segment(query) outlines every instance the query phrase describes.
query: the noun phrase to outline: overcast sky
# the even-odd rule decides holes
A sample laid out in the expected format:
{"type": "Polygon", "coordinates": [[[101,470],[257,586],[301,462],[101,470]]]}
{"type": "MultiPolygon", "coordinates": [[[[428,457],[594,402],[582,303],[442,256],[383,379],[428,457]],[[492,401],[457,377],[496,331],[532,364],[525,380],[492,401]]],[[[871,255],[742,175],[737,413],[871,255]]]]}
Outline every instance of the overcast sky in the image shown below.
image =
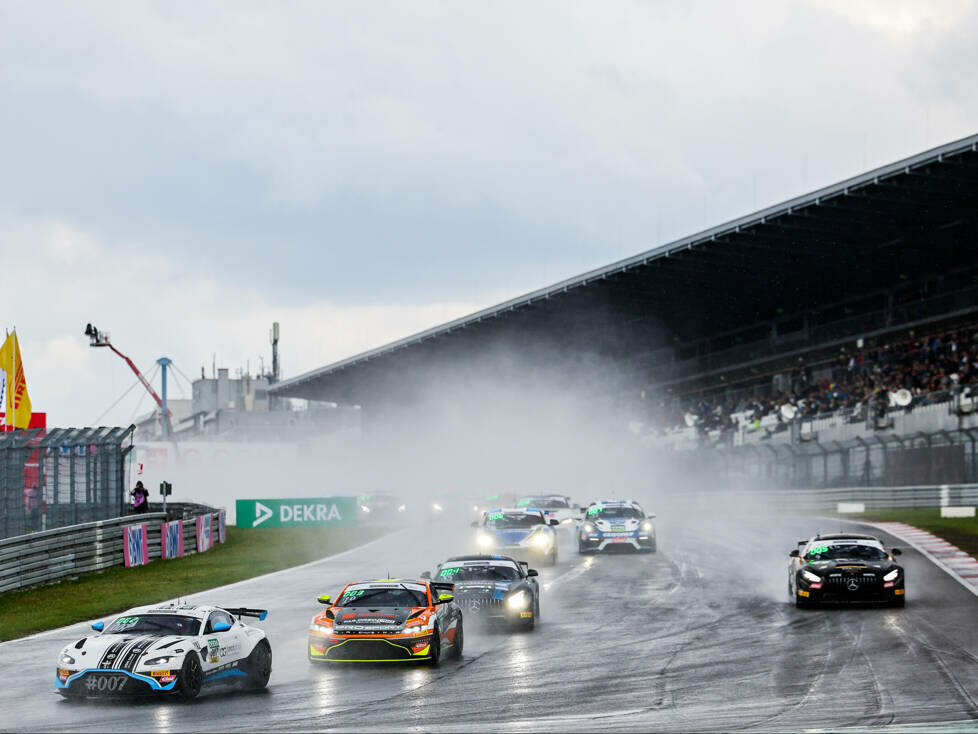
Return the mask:
{"type": "MultiPolygon", "coordinates": [[[[0,2],[0,244],[4,327],[19,329],[32,404],[58,426],[92,424],[135,380],[121,359],[87,346],[83,325],[94,321],[148,373],[157,356],[170,356],[189,377],[199,376],[201,364],[257,369],[260,353],[269,361],[268,326],[280,320],[283,370],[288,377],[978,130],[978,3],[956,1],[684,2],[265,2],[0,2]]],[[[150,405],[135,389],[99,422],[124,425],[150,405]]]]}

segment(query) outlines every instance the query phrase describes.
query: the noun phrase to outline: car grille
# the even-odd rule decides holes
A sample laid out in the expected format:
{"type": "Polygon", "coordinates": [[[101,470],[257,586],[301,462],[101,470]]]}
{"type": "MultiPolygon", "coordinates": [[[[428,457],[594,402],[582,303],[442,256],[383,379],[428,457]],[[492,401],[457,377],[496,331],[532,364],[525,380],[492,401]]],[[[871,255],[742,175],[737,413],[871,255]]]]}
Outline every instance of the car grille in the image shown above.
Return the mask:
{"type": "Polygon", "coordinates": [[[406,644],[390,644],[382,640],[364,639],[334,646],[327,649],[325,657],[332,660],[386,660],[409,659],[413,658],[406,644]]]}
{"type": "Polygon", "coordinates": [[[464,613],[478,614],[483,613],[490,613],[499,609],[503,603],[503,599],[498,599],[494,598],[491,592],[477,592],[469,594],[456,595],[456,601],[462,609],[464,613]]]}
{"type": "Polygon", "coordinates": [[[84,695],[115,695],[142,692],[149,692],[149,686],[144,682],[132,678],[122,673],[97,671],[87,673],[74,683],[71,687],[73,693],[80,693],[84,695]]]}
{"type": "Polygon", "coordinates": [[[832,589],[833,592],[839,593],[843,592],[860,593],[875,592],[881,590],[882,586],[881,579],[874,573],[868,572],[866,573],[844,574],[831,574],[825,581],[827,587],[832,589]]]}

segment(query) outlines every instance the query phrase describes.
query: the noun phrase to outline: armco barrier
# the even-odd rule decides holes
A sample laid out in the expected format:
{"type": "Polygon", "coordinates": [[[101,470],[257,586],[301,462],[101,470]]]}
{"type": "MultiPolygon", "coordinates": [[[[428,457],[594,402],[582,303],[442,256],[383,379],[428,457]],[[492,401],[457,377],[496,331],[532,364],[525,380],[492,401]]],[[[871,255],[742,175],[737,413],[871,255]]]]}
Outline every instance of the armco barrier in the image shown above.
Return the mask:
{"type": "Polygon", "coordinates": [[[792,489],[745,491],[749,495],[766,500],[771,504],[786,510],[822,511],[836,511],[840,503],[860,503],[865,505],[865,510],[904,508],[936,508],[944,506],[978,506],[978,484],[959,484],[955,485],[930,485],[891,487],[857,487],[822,489],[792,489]]]}
{"type": "MultiPolygon", "coordinates": [[[[147,524],[150,560],[161,559],[161,526],[168,516],[161,512],[151,512],[54,529],[0,540],[0,593],[63,580],[91,571],[123,565],[123,526],[147,524]]],[[[214,513],[214,538],[217,538],[217,509],[195,504],[192,510],[185,506],[177,516],[183,515],[184,556],[194,554],[197,548],[194,516],[214,513]]]]}

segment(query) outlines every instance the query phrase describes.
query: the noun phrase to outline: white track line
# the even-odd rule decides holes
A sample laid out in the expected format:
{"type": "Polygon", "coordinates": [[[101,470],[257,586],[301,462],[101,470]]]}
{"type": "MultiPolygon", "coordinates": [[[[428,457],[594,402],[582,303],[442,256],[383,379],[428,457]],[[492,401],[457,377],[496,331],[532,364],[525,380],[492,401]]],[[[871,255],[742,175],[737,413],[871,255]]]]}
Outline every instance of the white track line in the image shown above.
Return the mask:
{"type": "Polygon", "coordinates": [[[570,579],[574,578],[588,571],[593,566],[595,558],[589,557],[584,560],[581,564],[574,566],[562,574],[543,586],[544,590],[548,591],[570,579]]]}

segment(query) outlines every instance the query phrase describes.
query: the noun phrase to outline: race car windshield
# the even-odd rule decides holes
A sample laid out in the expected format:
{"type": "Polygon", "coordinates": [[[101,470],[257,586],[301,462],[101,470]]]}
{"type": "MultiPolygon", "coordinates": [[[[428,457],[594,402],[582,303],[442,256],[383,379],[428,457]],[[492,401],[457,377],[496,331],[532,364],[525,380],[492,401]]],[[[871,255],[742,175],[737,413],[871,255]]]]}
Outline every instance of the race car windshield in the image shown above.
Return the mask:
{"type": "Polygon", "coordinates": [[[806,559],[814,561],[841,560],[882,560],[888,557],[882,548],[873,545],[840,543],[836,544],[816,544],[811,547],[806,555],[806,559]]]}
{"type": "Polygon", "coordinates": [[[447,567],[440,570],[438,575],[440,580],[444,579],[451,582],[466,581],[494,582],[499,581],[512,581],[520,578],[519,572],[512,566],[497,565],[499,566],[475,566],[447,567]]]}
{"type": "Polygon", "coordinates": [[[596,509],[599,511],[594,513],[590,510],[587,513],[590,519],[642,519],[644,516],[641,511],[633,507],[623,506],[609,506],[611,507],[592,508],[592,510],[596,509]]]}
{"type": "Polygon", "coordinates": [[[401,587],[403,588],[365,588],[349,590],[343,593],[337,602],[338,607],[412,607],[427,606],[427,600],[423,592],[401,587]]]}
{"type": "Polygon", "coordinates": [[[197,635],[200,627],[200,620],[193,617],[166,614],[162,615],[149,615],[141,615],[125,616],[118,618],[105,630],[105,634],[118,634],[165,635],[197,635]]]}
{"type": "Polygon", "coordinates": [[[544,519],[538,515],[519,513],[491,513],[487,518],[486,523],[486,527],[494,529],[514,529],[531,528],[540,524],[544,524],[544,519]]]}
{"type": "Polygon", "coordinates": [[[525,506],[548,509],[565,509],[570,507],[569,503],[565,500],[559,498],[541,497],[524,497],[518,502],[518,506],[525,506]]]}

